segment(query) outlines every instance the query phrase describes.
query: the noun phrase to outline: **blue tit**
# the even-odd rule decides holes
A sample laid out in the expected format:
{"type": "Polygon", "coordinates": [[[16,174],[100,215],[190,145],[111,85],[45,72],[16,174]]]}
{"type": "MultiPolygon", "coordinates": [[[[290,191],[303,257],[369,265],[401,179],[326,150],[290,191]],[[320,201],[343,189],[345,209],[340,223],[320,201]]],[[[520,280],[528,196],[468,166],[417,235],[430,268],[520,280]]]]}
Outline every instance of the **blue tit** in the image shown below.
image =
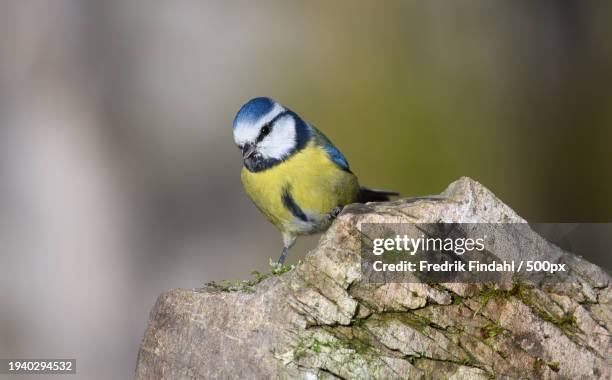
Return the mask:
{"type": "Polygon", "coordinates": [[[311,234],[323,231],[327,228],[345,205],[357,202],[385,201],[397,193],[360,187],[357,177],[351,172],[347,160],[323,133],[300,118],[297,114],[270,98],[260,97],[249,101],[240,108],[233,122],[233,136],[236,144],[242,152],[243,164],[241,179],[245,191],[257,207],[282,233],[283,241],[283,250],[278,262],[282,264],[287,256],[289,248],[294,244],[297,236],[311,234]]]}

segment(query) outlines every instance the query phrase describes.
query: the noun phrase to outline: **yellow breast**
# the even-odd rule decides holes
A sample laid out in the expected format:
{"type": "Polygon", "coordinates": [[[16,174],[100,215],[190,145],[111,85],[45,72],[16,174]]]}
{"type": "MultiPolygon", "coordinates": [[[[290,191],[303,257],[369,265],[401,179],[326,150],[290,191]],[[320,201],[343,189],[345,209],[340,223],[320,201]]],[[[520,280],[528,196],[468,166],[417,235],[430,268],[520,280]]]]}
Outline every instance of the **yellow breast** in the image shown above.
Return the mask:
{"type": "Polygon", "coordinates": [[[311,143],[283,162],[266,170],[258,172],[251,172],[243,167],[241,177],[245,191],[267,218],[282,231],[298,234],[310,233],[320,229],[325,217],[334,207],[341,206],[355,202],[358,196],[359,186],[357,178],[351,173],[343,170],[331,161],[326,151],[311,143]],[[288,191],[295,204],[299,207],[312,223],[305,223],[294,215],[283,200],[283,193],[288,191]]]}

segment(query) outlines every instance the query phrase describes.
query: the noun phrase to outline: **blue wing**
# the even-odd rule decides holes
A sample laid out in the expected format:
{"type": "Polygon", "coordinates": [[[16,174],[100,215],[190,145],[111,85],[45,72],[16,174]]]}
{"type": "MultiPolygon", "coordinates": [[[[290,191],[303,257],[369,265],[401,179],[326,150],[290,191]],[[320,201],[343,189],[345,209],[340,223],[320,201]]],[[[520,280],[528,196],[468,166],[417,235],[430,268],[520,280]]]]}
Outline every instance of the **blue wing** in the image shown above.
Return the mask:
{"type": "Polygon", "coordinates": [[[350,172],[350,170],[348,162],[344,156],[331,142],[325,135],[315,128],[311,126],[314,132],[315,141],[327,152],[331,160],[343,170],[350,172]]]}
{"type": "Polygon", "coordinates": [[[324,148],[330,156],[331,160],[341,168],[346,171],[350,171],[348,162],[341,152],[334,146],[330,144],[326,144],[325,143],[324,148]]]}

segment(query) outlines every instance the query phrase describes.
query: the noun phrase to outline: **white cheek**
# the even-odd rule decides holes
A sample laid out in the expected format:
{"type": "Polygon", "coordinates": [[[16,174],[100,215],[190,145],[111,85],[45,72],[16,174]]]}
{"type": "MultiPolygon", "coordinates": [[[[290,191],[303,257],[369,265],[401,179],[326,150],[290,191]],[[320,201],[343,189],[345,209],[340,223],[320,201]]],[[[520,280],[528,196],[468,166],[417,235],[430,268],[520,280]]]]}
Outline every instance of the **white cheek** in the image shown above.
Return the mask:
{"type": "Polygon", "coordinates": [[[296,131],[294,118],[290,116],[286,116],[281,119],[276,121],[271,133],[259,144],[259,151],[264,158],[282,159],[294,149],[296,144],[296,131]]]}

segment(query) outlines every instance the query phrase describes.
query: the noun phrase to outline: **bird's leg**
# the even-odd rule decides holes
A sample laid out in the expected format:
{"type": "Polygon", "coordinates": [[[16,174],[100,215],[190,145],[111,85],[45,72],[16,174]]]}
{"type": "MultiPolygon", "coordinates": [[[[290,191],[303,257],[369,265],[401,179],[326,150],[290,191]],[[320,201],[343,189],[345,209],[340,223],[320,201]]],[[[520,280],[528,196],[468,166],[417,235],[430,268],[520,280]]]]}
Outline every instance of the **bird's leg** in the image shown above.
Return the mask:
{"type": "Polygon", "coordinates": [[[291,234],[283,233],[283,240],[284,246],[281,254],[278,260],[278,264],[283,264],[288,254],[289,249],[294,245],[296,238],[296,236],[291,234]]]}
{"type": "Polygon", "coordinates": [[[288,254],[289,248],[284,246],[281,254],[278,260],[278,264],[283,265],[288,254]]]}

